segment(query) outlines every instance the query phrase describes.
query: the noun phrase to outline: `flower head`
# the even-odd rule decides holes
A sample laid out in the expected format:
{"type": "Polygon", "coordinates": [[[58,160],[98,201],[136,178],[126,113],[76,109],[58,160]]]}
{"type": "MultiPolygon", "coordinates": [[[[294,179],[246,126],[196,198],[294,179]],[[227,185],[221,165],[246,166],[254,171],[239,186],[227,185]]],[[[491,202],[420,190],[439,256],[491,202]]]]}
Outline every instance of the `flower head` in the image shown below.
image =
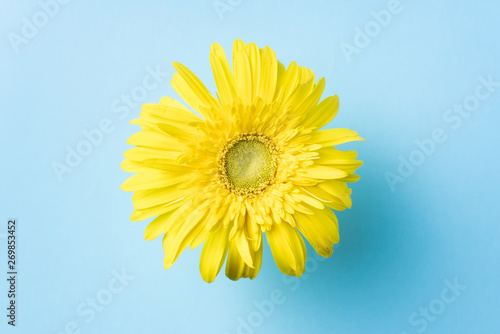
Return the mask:
{"type": "Polygon", "coordinates": [[[203,117],[198,116],[176,100],[165,96],[158,104],[151,103],[143,104],[140,118],[130,123],[140,125],[142,130],[129,138],[128,143],[137,146],[126,152],[122,167],[127,172],[137,173],[123,183],[122,189],[133,192],[134,210],[131,219],[136,221],[157,217],[146,227],[145,238],[150,241],[163,233],[164,266],[169,269],[186,247],[195,248],[203,243],[199,271],[206,282],[213,282],[226,260],[226,275],[234,281],[242,277],[256,278],[261,265],[264,232],[279,269],[285,274],[300,276],[305,270],[306,248],[302,235],[321,256],[328,257],[332,254],[333,244],[339,242],[338,221],[333,211],[351,207],[350,190],[345,183],[358,181],[355,171],[361,164],[355,151],[341,151],[333,147],[346,142],[362,140],[356,132],[346,129],[319,130],[331,121],[338,111],[339,104],[337,95],[320,100],[325,86],[324,77],[316,82],[314,72],[293,62],[286,68],[277,60],[272,48],[259,49],[254,43],[246,44],[237,39],[233,45],[232,70],[221,46],[215,43],[211,46],[210,61],[217,88],[216,98],[195,75],[182,64],[174,63],[175,72],[171,85],[187,104],[203,117]]]}

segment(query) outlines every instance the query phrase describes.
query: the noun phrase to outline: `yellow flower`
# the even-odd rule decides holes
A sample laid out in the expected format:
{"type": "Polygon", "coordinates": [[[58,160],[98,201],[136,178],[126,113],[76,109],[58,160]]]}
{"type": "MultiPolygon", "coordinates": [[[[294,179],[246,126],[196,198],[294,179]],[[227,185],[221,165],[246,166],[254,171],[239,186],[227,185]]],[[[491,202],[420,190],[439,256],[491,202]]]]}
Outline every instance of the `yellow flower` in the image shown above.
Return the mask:
{"type": "Polygon", "coordinates": [[[127,172],[137,173],[123,183],[122,190],[135,192],[132,197],[135,210],[130,219],[138,221],[157,216],[145,229],[145,240],[151,240],[163,233],[164,265],[168,270],[187,246],[193,249],[203,243],[199,271],[206,282],[213,282],[227,258],[225,275],[234,281],[242,277],[255,278],[261,268],[264,232],[278,267],[284,274],[300,276],[305,270],[306,248],[302,235],[321,256],[328,257],[332,254],[333,244],[339,242],[338,221],[333,211],[351,207],[350,190],[345,183],[358,181],[359,176],[353,174],[361,164],[355,151],[340,151],[332,146],[361,139],[356,132],[346,129],[319,130],[335,117],[339,107],[338,96],[330,96],[319,102],[325,86],[324,77],[316,83],[313,71],[293,62],[286,68],[277,60],[272,48],[259,49],[256,44],[236,40],[233,45],[232,72],[222,47],[215,43],[211,46],[210,61],[217,88],[216,98],[190,70],[180,63],[173,64],[177,72],[173,76],[171,85],[187,104],[200,114],[202,119],[171,97],[163,97],[158,104],[144,103],[139,119],[130,122],[140,125],[142,130],[129,138],[128,143],[137,146],[126,152],[122,167],[127,172]]]}

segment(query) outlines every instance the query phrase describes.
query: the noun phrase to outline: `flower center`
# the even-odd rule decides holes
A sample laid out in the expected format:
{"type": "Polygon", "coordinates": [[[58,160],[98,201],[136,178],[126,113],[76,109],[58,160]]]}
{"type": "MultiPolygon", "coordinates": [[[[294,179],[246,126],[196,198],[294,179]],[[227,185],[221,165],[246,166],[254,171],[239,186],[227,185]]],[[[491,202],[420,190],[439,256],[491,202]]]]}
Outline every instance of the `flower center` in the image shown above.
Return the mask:
{"type": "Polygon", "coordinates": [[[277,151],[273,143],[265,136],[253,134],[244,134],[235,137],[224,145],[219,160],[219,173],[226,186],[234,193],[241,195],[259,194],[273,182],[276,172],[277,162],[277,151]]]}

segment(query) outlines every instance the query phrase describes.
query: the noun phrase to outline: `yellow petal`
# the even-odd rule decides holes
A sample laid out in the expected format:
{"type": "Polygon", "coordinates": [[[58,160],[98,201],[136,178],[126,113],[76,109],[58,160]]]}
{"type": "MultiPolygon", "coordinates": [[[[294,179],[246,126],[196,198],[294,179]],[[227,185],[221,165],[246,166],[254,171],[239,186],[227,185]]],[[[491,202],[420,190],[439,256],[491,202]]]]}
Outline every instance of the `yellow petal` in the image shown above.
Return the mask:
{"type": "Polygon", "coordinates": [[[165,96],[161,98],[159,102],[160,105],[164,105],[170,107],[172,107],[183,110],[191,114],[197,118],[199,121],[200,119],[193,114],[189,109],[180,102],[170,97],[166,96],[165,96]]]}
{"type": "Polygon", "coordinates": [[[275,90],[273,99],[271,100],[276,101],[278,100],[279,93],[280,94],[283,81],[286,71],[287,71],[285,67],[281,62],[277,61],[277,78],[275,90]]]}
{"type": "Polygon", "coordinates": [[[351,202],[349,195],[350,195],[349,189],[346,186],[342,193],[338,193],[333,194],[319,186],[331,181],[334,182],[339,182],[335,180],[328,180],[317,185],[308,187],[303,185],[302,189],[307,193],[323,203],[324,205],[332,208],[338,211],[343,211],[346,207],[350,208],[351,202]]]}
{"type": "Polygon", "coordinates": [[[171,84],[174,89],[191,107],[202,115],[206,120],[211,118],[207,112],[208,108],[218,108],[217,100],[213,97],[203,83],[186,67],[180,63],[174,62],[174,68],[179,72],[174,74],[171,84]]]}
{"type": "Polygon", "coordinates": [[[228,249],[228,229],[219,224],[219,227],[212,230],[204,243],[200,259],[200,272],[203,279],[209,283],[213,281],[220,271],[225,260],[228,249]]]}
{"type": "Polygon", "coordinates": [[[311,217],[313,221],[317,221],[318,224],[324,224],[327,230],[327,234],[333,243],[339,243],[339,231],[338,220],[335,214],[331,209],[326,208],[322,210],[313,209],[314,215],[311,217]]]}
{"type": "Polygon", "coordinates": [[[321,211],[327,210],[331,211],[330,209],[326,208],[322,210],[314,210],[314,215],[307,215],[300,213],[295,214],[298,229],[318,253],[320,255],[326,257],[332,256],[333,248],[333,243],[337,243],[339,239],[338,229],[334,220],[328,218],[328,216],[321,211]]]}
{"type": "Polygon", "coordinates": [[[166,232],[163,241],[163,246],[165,251],[164,264],[165,269],[170,268],[184,249],[189,245],[205,226],[199,223],[207,213],[207,208],[196,208],[180,207],[171,217],[172,222],[170,224],[174,227],[166,232]]]}
{"type": "Polygon", "coordinates": [[[280,92],[278,97],[279,105],[282,106],[287,102],[291,94],[292,94],[299,82],[299,67],[296,62],[291,62],[286,70],[286,71],[280,84],[281,85],[280,92]]]}
{"type": "Polygon", "coordinates": [[[302,103],[312,92],[315,86],[315,79],[314,72],[311,70],[302,66],[298,66],[298,82],[296,86],[290,96],[286,102],[283,106],[284,110],[292,109],[296,107],[302,103]]]}
{"type": "Polygon", "coordinates": [[[329,147],[327,148],[323,148],[317,151],[319,158],[315,160],[316,163],[319,162],[322,164],[347,164],[360,162],[362,161],[356,161],[357,155],[357,151],[341,151],[333,147],[329,147]]]}
{"type": "MultiPolygon", "coordinates": [[[[278,62],[275,54],[270,47],[266,46],[263,50],[260,50],[261,56],[261,64],[260,81],[256,95],[262,98],[264,102],[268,104],[272,103],[275,94],[278,75],[278,62]]],[[[284,67],[280,70],[284,71],[284,67]]]]}
{"type": "Polygon", "coordinates": [[[338,128],[336,129],[332,129],[317,131],[313,133],[310,139],[311,142],[319,144],[324,147],[333,146],[348,142],[354,141],[365,140],[360,137],[358,137],[358,133],[354,131],[347,129],[338,128]]]}
{"type": "Polygon", "coordinates": [[[226,268],[225,272],[227,277],[232,280],[238,280],[243,276],[246,265],[241,257],[237,247],[236,243],[233,239],[230,243],[229,247],[228,256],[226,264],[226,268]]]}
{"type": "Polygon", "coordinates": [[[149,172],[166,171],[172,173],[187,173],[192,169],[188,166],[179,164],[174,161],[159,159],[149,159],[138,162],[127,159],[121,162],[121,167],[124,171],[134,173],[145,172],[149,172]]]}
{"type": "Polygon", "coordinates": [[[252,267],[248,266],[248,265],[244,267],[243,273],[243,277],[245,277],[249,278],[253,280],[257,275],[261,267],[262,261],[262,259],[263,243],[261,241],[259,248],[253,253],[254,263],[253,261],[254,266],[252,267]]]}
{"type": "Polygon", "coordinates": [[[311,109],[317,105],[320,99],[325,87],[325,79],[321,78],[318,82],[317,84],[306,98],[299,104],[292,109],[296,109],[299,112],[305,115],[307,115],[311,109]]]}
{"type": "Polygon", "coordinates": [[[156,170],[149,166],[143,164],[139,162],[132,161],[128,159],[124,159],[121,164],[120,167],[126,172],[134,173],[143,172],[148,172],[153,171],[156,170]]]}
{"type": "Polygon", "coordinates": [[[132,191],[154,189],[172,186],[180,183],[187,180],[190,176],[186,174],[180,174],[168,173],[160,171],[154,172],[143,172],[132,176],[122,183],[121,189],[125,191],[132,191]]]}
{"type": "Polygon", "coordinates": [[[251,74],[251,80],[247,83],[251,88],[251,102],[253,102],[259,91],[260,80],[261,70],[261,62],[260,51],[255,43],[248,43],[245,48],[245,52],[247,55],[249,61],[251,74]]]}
{"type": "Polygon", "coordinates": [[[163,204],[166,205],[180,199],[185,196],[187,190],[178,188],[177,185],[173,185],[173,186],[150,190],[141,190],[137,191],[132,195],[132,199],[134,203],[134,209],[144,209],[163,204]]]}
{"type": "Polygon", "coordinates": [[[170,203],[166,205],[162,204],[157,206],[150,207],[143,210],[136,210],[132,213],[131,218],[132,221],[141,221],[145,219],[157,216],[174,210],[178,208],[184,204],[183,199],[170,203]]]}
{"type": "Polygon", "coordinates": [[[287,275],[300,277],[305,270],[306,254],[306,248],[303,240],[295,228],[286,223],[282,223],[278,224],[274,223],[271,229],[266,234],[274,259],[281,272],[287,275]]]}
{"type": "Polygon", "coordinates": [[[350,183],[352,183],[357,181],[361,178],[359,177],[361,176],[353,174],[349,174],[349,175],[343,178],[337,180],[340,181],[350,183]]]}
{"type": "Polygon", "coordinates": [[[304,193],[295,193],[291,195],[295,201],[299,202],[303,202],[315,208],[322,209],[324,208],[323,204],[319,201],[313,197],[308,194],[304,193]]]}
{"type": "MultiPolygon", "coordinates": [[[[158,122],[158,127],[161,131],[169,136],[171,136],[179,139],[181,142],[186,143],[190,143],[190,142],[194,137],[195,133],[191,131],[186,131],[186,129],[171,124],[159,123],[158,122]]],[[[183,151],[187,150],[183,147],[183,151]]]]}
{"type": "Polygon", "coordinates": [[[211,49],[210,58],[210,62],[218,92],[222,100],[223,104],[231,106],[233,102],[236,98],[236,95],[234,79],[232,75],[230,67],[223,49],[219,44],[213,42],[211,49]]]}
{"type": "Polygon", "coordinates": [[[233,71],[234,71],[234,75],[236,92],[238,96],[241,100],[244,105],[249,105],[253,102],[252,89],[252,74],[249,60],[247,55],[244,50],[238,50],[235,55],[233,71]]]}
{"type": "Polygon", "coordinates": [[[158,119],[175,121],[181,124],[198,123],[204,121],[192,112],[177,101],[171,98],[167,97],[163,97],[158,104],[152,103],[146,103],[141,106],[141,110],[145,113],[152,115],[158,118],[158,119]]]}
{"type": "Polygon", "coordinates": [[[238,249],[240,255],[245,262],[247,266],[253,267],[253,264],[252,251],[244,229],[240,229],[236,234],[235,239],[234,239],[238,249]]]}
{"type": "Polygon", "coordinates": [[[161,215],[156,218],[150,223],[148,225],[144,233],[144,238],[149,241],[153,240],[163,233],[166,232],[169,220],[173,212],[173,211],[169,212],[161,215]]]}
{"type": "Polygon", "coordinates": [[[363,161],[346,161],[338,162],[334,163],[333,161],[325,163],[323,160],[321,161],[318,160],[314,162],[318,164],[319,165],[327,165],[327,166],[343,170],[348,173],[354,173],[363,163],[363,161]]]}
{"type": "Polygon", "coordinates": [[[297,107],[310,96],[315,86],[314,73],[310,70],[302,66],[298,66],[298,81],[295,88],[293,90],[287,100],[283,102],[280,106],[283,110],[292,111],[296,114],[298,113],[297,107]]]}
{"type": "Polygon", "coordinates": [[[341,200],[344,205],[350,208],[352,204],[352,201],[350,197],[351,191],[344,182],[341,182],[337,180],[330,180],[320,183],[317,188],[341,200]]]}
{"type": "Polygon", "coordinates": [[[232,53],[232,58],[233,72],[235,67],[236,61],[236,55],[240,50],[244,51],[246,46],[244,42],[240,39],[236,39],[233,44],[232,53]]]}
{"type": "Polygon", "coordinates": [[[164,133],[160,133],[155,131],[145,130],[146,131],[141,131],[134,134],[127,140],[127,144],[137,146],[150,147],[162,149],[166,149],[178,151],[183,151],[187,148],[183,143],[171,136],[169,136],[164,133]]]}
{"type": "Polygon", "coordinates": [[[311,69],[301,66],[299,66],[299,74],[300,76],[299,81],[299,85],[303,85],[308,83],[311,81],[314,83],[315,76],[313,71],[311,69]]]}
{"type": "Polygon", "coordinates": [[[174,152],[170,150],[154,148],[144,147],[137,147],[129,150],[124,153],[125,157],[133,161],[142,161],[152,159],[157,159],[168,160],[164,162],[170,161],[174,163],[176,159],[180,156],[181,152],[174,152]]]}
{"type": "Polygon", "coordinates": [[[339,99],[337,95],[335,95],[326,98],[313,108],[305,119],[303,125],[305,128],[309,127],[313,127],[318,129],[323,127],[333,120],[337,114],[339,109],[339,99]]]}
{"type": "Polygon", "coordinates": [[[307,166],[304,170],[301,170],[297,173],[303,176],[316,179],[337,179],[345,177],[348,175],[345,171],[335,168],[325,166],[317,165],[307,166]]]}

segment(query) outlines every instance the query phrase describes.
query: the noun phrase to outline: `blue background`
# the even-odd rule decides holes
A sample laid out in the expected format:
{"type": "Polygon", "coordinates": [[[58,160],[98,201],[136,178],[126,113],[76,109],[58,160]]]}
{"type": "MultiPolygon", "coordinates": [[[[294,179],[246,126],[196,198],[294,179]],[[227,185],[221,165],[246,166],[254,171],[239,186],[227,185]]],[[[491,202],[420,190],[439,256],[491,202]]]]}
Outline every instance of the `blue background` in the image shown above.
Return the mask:
{"type": "Polygon", "coordinates": [[[371,11],[387,10],[387,1],[299,1],[233,0],[229,10],[219,16],[212,0],[202,1],[70,1],[15,52],[8,37],[22,32],[24,17],[32,22],[42,6],[36,1],[2,1],[0,7],[0,88],[2,99],[0,137],[2,144],[0,234],[2,272],[6,272],[6,220],[18,218],[18,323],[15,329],[5,323],[7,281],[1,279],[1,333],[246,333],[287,333],[291,332],[334,333],[500,333],[499,274],[498,163],[500,87],[496,88],[460,125],[444,120],[448,109],[474,95],[480,76],[500,82],[500,2],[401,0],[400,9],[388,25],[372,33],[371,42],[348,60],[341,49],[342,42],[354,45],[355,28],[363,29],[374,20],[371,11]],[[197,269],[201,248],[185,252],[170,270],[164,270],[161,237],[149,243],[142,238],[147,222],[130,222],[131,194],[118,189],[129,175],[120,169],[127,138],[139,128],[127,123],[138,116],[140,107],[129,108],[126,118],[115,112],[121,97],[140,87],[149,67],[168,73],[138,104],[157,101],[164,95],[179,98],[169,84],[175,60],[190,68],[215,92],[208,56],[211,42],[219,42],[228,54],[235,38],[271,46],[283,64],[295,61],[314,70],[317,78],[325,76],[327,84],[324,96],[339,94],[341,106],[338,116],[329,126],[356,129],[368,141],[346,144],[341,149],[356,149],[365,163],[359,171],[361,181],[353,185],[353,209],[339,213],[341,242],[330,259],[320,262],[310,253],[306,275],[299,281],[283,279],[266,244],[262,269],[256,280],[229,281],[222,272],[213,284],[205,284],[197,269]],[[82,131],[95,129],[107,117],[113,128],[81,163],[59,181],[53,169],[53,162],[65,163],[67,145],[74,149],[85,139],[82,131]],[[385,173],[397,173],[401,157],[408,159],[418,148],[415,141],[430,138],[434,129],[442,128],[446,137],[414,172],[391,190],[385,173]],[[89,298],[104,297],[115,270],[135,277],[93,317],[80,314],[89,298]],[[465,286],[451,303],[440,302],[446,280],[465,286]],[[283,303],[273,305],[271,316],[254,305],[269,299],[274,289],[283,303]],[[408,318],[431,305],[439,310],[429,321],[417,314],[417,325],[408,318]]]}

